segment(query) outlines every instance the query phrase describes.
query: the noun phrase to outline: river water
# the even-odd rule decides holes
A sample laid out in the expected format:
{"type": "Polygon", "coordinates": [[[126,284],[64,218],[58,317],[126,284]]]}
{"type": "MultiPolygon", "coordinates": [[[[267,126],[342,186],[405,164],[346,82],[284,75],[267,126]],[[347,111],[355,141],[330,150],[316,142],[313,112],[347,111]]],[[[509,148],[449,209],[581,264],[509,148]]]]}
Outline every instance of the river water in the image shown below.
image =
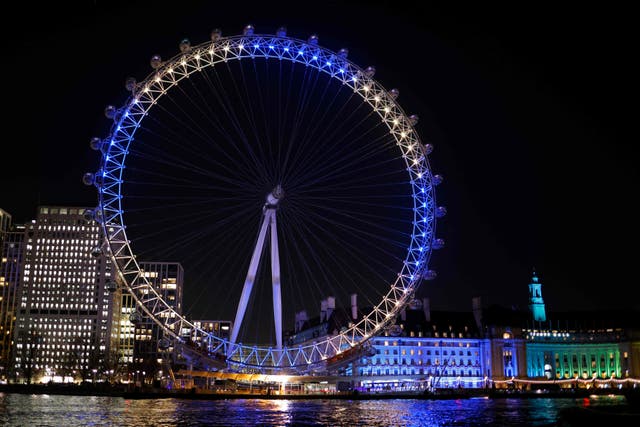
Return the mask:
{"type": "Polygon", "coordinates": [[[579,406],[624,405],[626,399],[621,396],[600,396],[582,399],[558,398],[506,399],[477,398],[453,400],[416,400],[408,399],[386,400],[270,400],[248,399],[219,400],[151,399],[132,400],[116,397],[9,394],[0,393],[0,426],[50,426],[54,427],[97,426],[296,426],[506,426],[552,426],[556,424],[560,409],[579,406]]]}

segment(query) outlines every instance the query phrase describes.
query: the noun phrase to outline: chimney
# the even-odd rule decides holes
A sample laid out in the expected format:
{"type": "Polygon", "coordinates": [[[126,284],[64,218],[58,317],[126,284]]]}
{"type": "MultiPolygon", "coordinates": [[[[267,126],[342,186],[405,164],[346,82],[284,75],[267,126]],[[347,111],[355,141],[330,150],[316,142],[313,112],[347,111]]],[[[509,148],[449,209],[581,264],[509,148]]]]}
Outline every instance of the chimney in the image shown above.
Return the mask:
{"type": "Polygon", "coordinates": [[[294,329],[295,333],[300,332],[308,318],[306,310],[298,311],[295,315],[295,325],[294,329]]]}
{"type": "Polygon", "coordinates": [[[330,296],[325,300],[327,301],[326,314],[326,321],[327,319],[328,321],[332,314],[335,309],[335,297],[331,296],[330,296]]]}
{"type": "Polygon", "coordinates": [[[430,303],[429,298],[425,298],[427,297],[423,298],[423,310],[426,322],[431,322],[430,303]]]}
{"type": "Polygon", "coordinates": [[[321,301],[320,320],[321,323],[325,321],[327,316],[326,317],[327,307],[327,301],[328,300],[324,299],[321,301]]]}
{"type": "Polygon", "coordinates": [[[351,297],[351,314],[352,318],[354,321],[358,319],[358,313],[357,298],[357,294],[352,294],[351,297]]]}
{"type": "Polygon", "coordinates": [[[472,298],[472,305],[473,315],[477,326],[479,330],[482,330],[482,310],[481,297],[477,296],[472,298]]]}

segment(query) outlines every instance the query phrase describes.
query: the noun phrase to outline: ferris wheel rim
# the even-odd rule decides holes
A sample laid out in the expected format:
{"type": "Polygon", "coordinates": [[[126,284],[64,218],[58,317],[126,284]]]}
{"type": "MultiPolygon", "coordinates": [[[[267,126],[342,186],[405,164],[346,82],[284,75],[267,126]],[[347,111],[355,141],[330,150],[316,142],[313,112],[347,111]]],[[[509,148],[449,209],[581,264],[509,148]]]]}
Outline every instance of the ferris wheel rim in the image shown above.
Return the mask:
{"type": "Polygon", "coordinates": [[[401,150],[410,178],[413,203],[413,226],[410,245],[401,271],[387,293],[371,312],[336,335],[323,338],[312,344],[288,347],[277,351],[269,347],[233,343],[200,330],[201,336],[210,340],[210,348],[224,352],[229,362],[241,365],[282,369],[309,365],[358,346],[384,328],[411,300],[428,266],[435,237],[435,186],[428,160],[428,155],[413,124],[393,96],[364,69],[359,67],[345,57],[309,41],[279,35],[257,34],[244,34],[208,41],[186,49],[161,64],[134,88],[131,96],[115,114],[110,134],[103,142],[100,168],[96,176],[99,198],[98,214],[108,246],[109,253],[120,277],[140,308],[170,335],[182,341],[178,328],[185,326],[200,329],[184,316],[175,312],[155,291],[143,274],[127,236],[122,205],[123,172],[128,151],[138,127],[154,104],[185,77],[224,62],[246,58],[276,58],[302,63],[341,81],[361,97],[363,102],[369,104],[385,124],[401,150]],[[148,300],[139,299],[134,290],[144,288],[155,293],[153,310],[148,309],[148,300]],[[170,325],[157,319],[161,311],[174,313],[179,318],[170,325]]]}

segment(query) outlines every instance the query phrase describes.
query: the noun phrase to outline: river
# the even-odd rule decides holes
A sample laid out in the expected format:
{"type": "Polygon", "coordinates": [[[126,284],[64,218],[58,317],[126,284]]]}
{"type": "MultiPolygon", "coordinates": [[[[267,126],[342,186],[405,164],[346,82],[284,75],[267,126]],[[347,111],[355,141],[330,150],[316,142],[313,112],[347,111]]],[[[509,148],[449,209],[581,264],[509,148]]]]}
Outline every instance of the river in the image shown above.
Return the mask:
{"type": "Polygon", "coordinates": [[[601,406],[622,405],[626,404],[624,396],[596,396],[578,399],[568,398],[501,398],[497,399],[479,398],[448,400],[421,400],[405,399],[383,400],[268,400],[252,399],[208,400],[160,399],[125,399],[121,397],[104,397],[0,393],[0,426],[50,426],[54,427],[99,426],[278,426],[482,426],[555,426],[560,412],[564,408],[587,406],[601,406]]]}

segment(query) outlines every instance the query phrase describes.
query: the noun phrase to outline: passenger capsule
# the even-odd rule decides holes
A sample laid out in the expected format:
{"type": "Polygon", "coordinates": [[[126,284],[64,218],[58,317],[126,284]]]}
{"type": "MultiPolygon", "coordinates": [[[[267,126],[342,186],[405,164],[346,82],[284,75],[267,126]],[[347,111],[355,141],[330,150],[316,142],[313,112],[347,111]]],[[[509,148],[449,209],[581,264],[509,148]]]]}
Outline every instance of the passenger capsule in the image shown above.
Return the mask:
{"type": "Polygon", "coordinates": [[[433,151],[434,148],[432,144],[428,143],[423,145],[423,150],[425,155],[430,155],[433,151]]]}
{"type": "Polygon", "coordinates": [[[106,283],[105,287],[108,292],[113,293],[117,290],[117,284],[115,281],[111,280],[106,283]]]}
{"type": "Polygon", "coordinates": [[[396,325],[392,325],[388,330],[388,332],[390,336],[399,336],[402,332],[402,328],[400,325],[394,324],[396,325]]]}
{"type": "Polygon", "coordinates": [[[161,67],[162,63],[162,60],[160,55],[153,55],[150,60],[150,64],[153,69],[157,69],[161,67]]]}
{"type": "Polygon", "coordinates": [[[399,95],[399,90],[394,88],[390,90],[389,93],[392,99],[397,99],[399,95]]]}
{"type": "Polygon", "coordinates": [[[170,346],[170,342],[169,339],[165,338],[163,338],[159,340],[158,345],[159,349],[163,350],[167,350],[170,346]]]}
{"type": "Polygon", "coordinates": [[[414,115],[409,116],[409,121],[412,126],[414,126],[418,123],[419,119],[418,115],[412,114],[414,115]]]}
{"type": "Polygon", "coordinates": [[[442,249],[445,245],[445,243],[444,239],[440,238],[436,239],[432,242],[432,248],[438,250],[438,249],[442,249]]]}
{"type": "Polygon", "coordinates": [[[371,66],[368,66],[364,71],[364,75],[369,78],[373,78],[375,74],[376,71],[375,67],[371,66]]]}
{"type": "Polygon", "coordinates": [[[140,322],[142,319],[142,317],[138,311],[133,311],[129,316],[129,320],[132,324],[136,324],[140,322]]]}
{"type": "Polygon", "coordinates": [[[131,92],[135,90],[137,82],[135,78],[133,77],[128,77],[125,81],[125,88],[129,91],[131,92]]]}
{"type": "Polygon", "coordinates": [[[436,271],[432,270],[427,270],[422,274],[422,278],[425,280],[434,280],[437,276],[437,275],[436,271]]]}
{"type": "Polygon", "coordinates": [[[87,221],[89,222],[94,220],[94,211],[89,209],[86,209],[83,214],[83,218],[87,221]]]}
{"type": "Polygon", "coordinates": [[[444,178],[441,175],[437,174],[432,176],[432,184],[435,186],[439,185],[443,182],[444,178]]]}
{"type": "Polygon", "coordinates": [[[85,173],[82,179],[84,184],[88,186],[93,185],[94,183],[94,174],[92,173],[85,173]]]}
{"type": "Polygon", "coordinates": [[[318,37],[315,33],[308,38],[308,43],[312,45],[317,45],[318,43],[318,37]]]}
{"type": "Polygon", "coordinates": [[[101,150],[103,143],[101,139],[97,137],[94,137],[90,139],[90,148],[97,151],[101,150]]]}
{"type": "Polygon", "coordinates": [[[101,247],[99,246],[97,246],[92,249],[91,254],[92,256],[97,258],[97,257],[101,256],[103,252],[101,247]]]}
{"type": "Polygon", "coordinates": [[[347,48],[341,48],[338,52],[338,57],[346,59],[348,56],[349,51],[348,50],[347,48]]]}
{"type": "Polygon", "coordinates": [[[437,218],[441,218],[447,215],[447,211],[446,207],[442,206],[438,206],[435,211],[435,214],[437,218]]]}
{"type": "Polygon", "coordinates": [[[117,111],[116,107],[112,105],[109,105],[105,107],[104,113],[107,118],[112,119],[116,116],[117,111]]]}
{"type": "Polygon", "coordinates": [[[101,223],[103,218],[101,209],[98,207],[93,213],[94,218],[96,222],[101,223]]]}
{"type": "Polygon", "coordinates": [[[179,47],[179,48],[182,53],[188,53],[191,49],[191,44],[189,39],[187,38],[185,38],[180,42],[179,47]]]}
{"type": "Polygon", "coordinates": [[[246,25],[243,30],[243,35],[248,36],[252,36],[254,33],[254,27],[251,25],[246,25]]]}
{"type": "Polygon", "coordinates": [[[279,27],[276,32],[276,36],[279,37],[286,37],[287,32],[286,27],[279,27]]]}
{"type": "Polygon", "coordinates": [[[220,29],[215,29],[213,30],[212,31],[210,37],[213,42],[215,42],[219,41],[222,37],[222,33],[220,29]]]}
{"type": "Polygon", "coordinates": [[[412,299],[409,304],[410,308],[414,310],[421,309],[422,309],[423,305],[423,304],[422,300],[418,299],[412,299]]]}
{"type": "Polygon", "coordinates": [[[97,186],[101,186],[103,184],[104,180],[104,175],[102,171],[100,169],[95,175],[94,173],[93,184],[97,186]]]}

